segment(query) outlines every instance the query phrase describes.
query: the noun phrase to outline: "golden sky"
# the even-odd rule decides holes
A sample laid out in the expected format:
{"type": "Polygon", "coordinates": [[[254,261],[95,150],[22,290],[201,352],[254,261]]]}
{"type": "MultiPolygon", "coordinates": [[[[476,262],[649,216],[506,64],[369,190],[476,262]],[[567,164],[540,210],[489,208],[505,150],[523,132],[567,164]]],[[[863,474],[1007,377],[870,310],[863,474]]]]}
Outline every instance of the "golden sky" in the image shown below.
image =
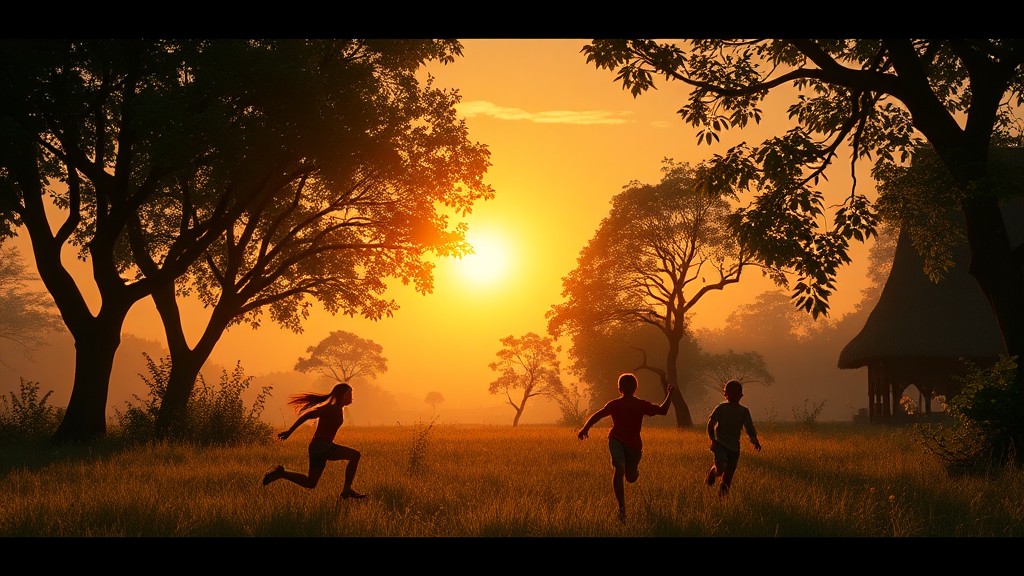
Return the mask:
{"type": "MultiPolygon", "coordinates": [[[[469,218],[469,238],[489,260],[473,264],[477,258],[441,261],[436,271],[434,294],[424,296],[398,285],[392,293],[402,307],[394,317],[376,322],[319,314],[306,323],[304,333],[297,335],[267,323],[256,332],[243,325],[226,332],[210,360],[230,367],[239,359],[249,375],[292,369],[299,356],[334,330],[348,330],[382,345],[390,368],[375,383],[397,394],[409,394],[421,400],[432,389],[445,395],[444,407],[458,408],[502,404],[502,399],[486,392],[495,375],[489,368],[504,336],[546,331],[545,312],[561,299],[561,280],[574,266],[577,255],[608,211],[610,199],[632,180],[657,183],[664,157],[696,163],[742,139],[754,144],[785,124],[784,107],[765,105],[765,125],[735,132],[717,147],[697,146],[694,133],[674,112],[684,103],[685,91],[681,84],[666,84],[635,99],[616,82],[613,74],[587,63],[580,51],[586,39],[464,39],[464,56],[452,64],[430,66],[438,86],[458,89],[463,98],[459,113],[466,119],[471,139],[487,144],[493,154],[487,179],[497,197],[478,205],[469,218]]],[[[740,284],[704,299],[697,307],[696,325],[719,327],[731,311],[773,286],[751,269],[740,284]]],[[[864,258],[858,258],[842,273],[832,306],[837,317],[858,299],[865,268],[864,258]]],[[[163,343],[163,331],[149,299],[139,302],[129,316],[124,331],[163,343]]],[[[832,181],[839,193],[848,192],[849,183],[832,181]]],[[[868,178],[860,178],[859,186],[871,186],[868,178]]],[[[542,401],[526,409],[525,419],[542,401]]]]}

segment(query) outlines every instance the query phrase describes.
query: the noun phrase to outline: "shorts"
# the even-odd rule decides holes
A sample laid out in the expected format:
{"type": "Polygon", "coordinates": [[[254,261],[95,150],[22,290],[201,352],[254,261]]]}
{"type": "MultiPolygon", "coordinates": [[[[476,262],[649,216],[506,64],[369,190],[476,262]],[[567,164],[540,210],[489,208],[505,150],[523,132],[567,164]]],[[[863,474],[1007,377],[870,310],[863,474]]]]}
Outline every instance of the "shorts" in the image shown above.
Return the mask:
{"type": "Polygon", "coordinates": [[[637,450],[626,446],[620,441],[614,438],[609,438],[609,449],[613,466],[622,466],[628,469],[637,469],[642,456],[642,450],[637,450]]]}
{"type": "Polygon", "coordinates": [[[735,452],[729,449],[721,443],[716,441],[713,444],[710,449],[713,454],[715,463],[716,466],[724,470],[727,465],[738,461],[739,455],[739,451],[735,452]]]}

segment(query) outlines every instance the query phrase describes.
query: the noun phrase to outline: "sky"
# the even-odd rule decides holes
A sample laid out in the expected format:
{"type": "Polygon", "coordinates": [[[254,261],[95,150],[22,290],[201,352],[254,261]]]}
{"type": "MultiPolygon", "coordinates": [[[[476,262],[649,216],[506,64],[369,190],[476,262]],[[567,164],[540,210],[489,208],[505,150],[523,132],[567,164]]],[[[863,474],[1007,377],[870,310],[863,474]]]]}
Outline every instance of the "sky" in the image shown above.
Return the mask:
{"type": "MultiPolygon", "coordinates": [[[[389,369],[374,382],[398,396],[414,398],[421,403],[429,391],[441,391],[447,408],[468,408],[503,404],[503,398],[488,393],[488,384],[497,376],[488,366],[500,348],[500,338],[532,332],[546,334],[546,311],[561,300],[561,281],[575,266],[576,258],[609,210],[611,198],[633,180],[654,184],[660,180],[663,158],[696,163],[742,140],[755,144],[786,125],[783,101],[774,96],[764,105],[764,124],[727,134],[718,146],[697,145],[694,131],[675,113],[685,101],[685,87],[666,83],[636,99],[614,80],[614,74],[588,64],[580,50],[589,41],[581,39],[463,39],[463,56],[450,65],[431,65],[426,71],[434,76],[436,86],[458,90],[462,98],[458,111],[467,123],[470,139],[488,145],[492,164],[485,179],[495,191],[495,199],[479,203],[468,218],[469,239],[479,253],[461,260],[445,259],[438,262],[433,293],[423,296],[404,286],[394,285],[391,293],[401,307],[393,317],[375,322],[317,311],[298,335],[267,323],[255,332],[246,325],[233,327],[222,338],[209,361],[231,367],[239,359],[249,375],[292,370],[298,358],[333,330],[347,330],[382,345],[389,369]]],[[[697,327],[721,327],[729,313],[774,286],[756,272],[746,273],[741,283],[701,301],[693,320],[697,327]]],[[[842,271],[832,302],[833,315],[839,317],[859,299],[866,268],[866,248],[857,247],[853,264],[842,271]]],[[[163,331],[149,299],[136,304],[126,321],[125,332],[163,343],[163,331]]],[[[524,423],[553,414],[553,406],[532,406],[524,415],[524,423]]],[[[832,181],[839,194],[849,192],[848,181],[832,181]]]]}

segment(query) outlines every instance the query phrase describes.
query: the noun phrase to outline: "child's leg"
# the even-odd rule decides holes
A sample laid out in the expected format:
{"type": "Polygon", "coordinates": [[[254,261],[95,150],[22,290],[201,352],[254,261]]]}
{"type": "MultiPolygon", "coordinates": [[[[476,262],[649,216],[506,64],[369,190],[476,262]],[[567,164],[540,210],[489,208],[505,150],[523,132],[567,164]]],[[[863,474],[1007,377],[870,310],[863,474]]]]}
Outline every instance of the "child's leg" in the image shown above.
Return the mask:
{"type": "Polygon", "coordinates": [[[356,473],[361,455],[359,451],[346,446],[336,445],[328,457],[329,460],[348,460],[344,479],[343,494],[348,493],[352,491],[351,487],[356,473]]]}
{"type": "Polygon", "coordinates": [[[738,464],[739,452],[735,452],[729,451],[729,457],[722,472],[722,482],[720,488],[720,493],[724,494],[728,492],[735,472],[738,464]]]}
{"type": "Polygon", "coordinates": [[[624,516],[625,512],[624,483],[624,479],[626,472],[626,450],[624,445],[616,439],[609,438],[609,449],[611,456],[613,468],[613,489],[619,508],[620,517],[624,516]]]}
{"type": "Polygon", "coordinates": [[[626,509],[624,495],[624,467],[618,465],[614,467],[613,480],[613,488],[620,512],[624,514],[626,509]]]}
{"type": "Polygon", "coordinates": [[[626,465],[624,475],[626,481],[633,483],[637,481],[639,476],[639,464],[642,456],[642,452],[625,448],[626,465]]]}
{"type": "Polygon", "coordinates": [[[280,471],[278,478],[285,479],[305,488],[310,489],[315,488],[326,466],[326,460],[321,457],[311,456],[307,474],[285,470],[280,471]]]}

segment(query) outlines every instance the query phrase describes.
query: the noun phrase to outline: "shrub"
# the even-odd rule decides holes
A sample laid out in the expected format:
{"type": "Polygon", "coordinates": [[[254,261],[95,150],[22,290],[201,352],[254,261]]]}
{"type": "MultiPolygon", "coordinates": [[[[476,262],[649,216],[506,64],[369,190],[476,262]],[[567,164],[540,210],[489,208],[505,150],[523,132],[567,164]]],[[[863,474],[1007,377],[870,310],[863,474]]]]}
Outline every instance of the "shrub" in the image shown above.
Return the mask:
{"type": "Polygon", "coordinates": [[[554,398],[558,404],[561,414],[557,424],[579,428],[584,424],[588,416],[582,403],[584,393],[579,383],[575,383],[564,386],[560,392],[554,395],[554,398]]]}
{"type": "Polygon", "coordinates": [[[806,398],[802,408],[794,405],[792,409],[795,421],[800,425],[806,428],[813,428],[816,426],[818,417],[822,411],[826,403],[824,400],[819,403],[815,403],[806,398]]]}
{"type": "MultiPolygon", "coordinates": [[[[188,402],[183,426],[173,432],[172,437],[177,441],[199,444],[239,444],[269,442],[273,435],[273,427],[260,419],[267,398],[270,394],[271,386],[264,386],[247,412],[241,396],[251,384],[252,377],[246,377],[239,361],[230,374],[224,369],[217,388],[209,386],[200,373],[188,402]]],[[[119,431],[126,439],[137,441],[151,441],[156,438],[155,424],[166,389],[171,367],[170,357],[162,357],[158,363],[145,353],[149,377],[141,376],[149,391],[147,398],[134,397],[139,403],[126,402],[128,408],[124,412],[114,409],[119,431]]]]}
{"type": "Polygon", "coordinates": [[[40,398],[39,393],[40,386],[38,382],[28,381],[21,378],[19,393],[9,392],[10,401],[7,396],[0,396],[0,444],[10,444],[32,442],[41,442],[49,438],[56,430],[63,415],[63,410],[46,404],[53,391],[49,391],[40,398]]]}
{"type": "Polygon", "coordinates": [[[407,469],[410,475],[416,474],[424,470],[427,451],[429,444],[430,434],[437,419],[435,416],[426,426],[421,421],[414,427],[412,444],[410,449],[407,469]]]}
{"type": "Polygon", "coordinates": [[[1024,395],[1014,384],[1017,367],[1016,358],[1003,356],[991,368],[983,369],[969,362],[965,376],[959,379],[962,385],[961,392],[947,401],[945,407],[952,423],[920,424],[914,426],[917,441],[952,468],[971,469],[1010,462],[1020,462],[1024,454],[1019,449],[1024,438],[1024,424],[1020,417],[1024,407],[1024,395]]]}

